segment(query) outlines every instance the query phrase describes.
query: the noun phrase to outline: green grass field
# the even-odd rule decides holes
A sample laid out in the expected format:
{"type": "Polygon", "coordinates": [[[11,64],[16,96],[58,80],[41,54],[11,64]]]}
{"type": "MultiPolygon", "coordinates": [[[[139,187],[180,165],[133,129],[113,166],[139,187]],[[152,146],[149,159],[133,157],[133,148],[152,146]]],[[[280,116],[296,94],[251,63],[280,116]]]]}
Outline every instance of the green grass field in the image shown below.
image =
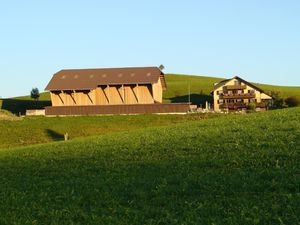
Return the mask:
{"type": "MultiPolygon", "coordinates": [[[[172,74],[166,74],[167,90],[164,94],[163,99],[164,102],[189,102],[189,85],[190,87],[190,99],[193,104],[195,104],[204,106],[206,101],[212,102],[212,98],[210,94],[213,88],[213,84],[222,80],[221,78],[216,78],[201,76],[195,76],[172,74]]],[[[41,108],[45,106],[51,105],[49,93],[41,93],[40,101],[37,103],[31,100],[30,96],[26,96],[0,100],[0,108],[11,111],[16,114],[22,113],[23,114],[25,113],[26,109],[41,108]]],[[[281,97],[286,98],[292,96],[298,96],[300,99],[300,87],[290,87],[278,86],[255,84],[264,90],[268,93],[272,91],[279,92],[281,97]]]]}
{"type": "Polygon", "coordinates": [[[64,134],[68,133],[70,139],[71,139],[96,135],[103,135],[114,132],[126,131],[140,129],[147,127],[156,127],[165,126],[178,123],[183,123],[189,121],[195,121],[223,116],[218,114],[192,114],[188,115],[156,115],[114,116],[99,116],[65,117],[30,117],[22,118],[14,117],[9,120],[10,117],[6,116],[0,120],[0,148],[5,148],[51,142],[64,140],[64,134]]]}
{"type": "MultiPolygon", "coordinates": [[[[80,137],[67,142],[59,142],[14,148],[0,149],[0,224],[217,224],[273,224],[300,224],[300,108],[292,108],[244,115],[230,115],[204,120],[196,120],[156,127],[147,127],[147,121],[142,128],[128,131],[110,132],[92,137],[80,137]]],[[[120,123],[130,117],[119,117],[113,120],[120,123]]],[[[75,120],[66,122],[70,125],[83,118],[71,118],[75,120]]],[[[60,123],[59,118],[53,118],[53,124],[60,123]]],[[[91,118],[91,125],[95,120],[103,118],[91,118]]],[[[28,119],[27,124],[29,130],[31,123],[28,119]]],[[[15,129],[19,129],[16,124],[15,129]]]]}

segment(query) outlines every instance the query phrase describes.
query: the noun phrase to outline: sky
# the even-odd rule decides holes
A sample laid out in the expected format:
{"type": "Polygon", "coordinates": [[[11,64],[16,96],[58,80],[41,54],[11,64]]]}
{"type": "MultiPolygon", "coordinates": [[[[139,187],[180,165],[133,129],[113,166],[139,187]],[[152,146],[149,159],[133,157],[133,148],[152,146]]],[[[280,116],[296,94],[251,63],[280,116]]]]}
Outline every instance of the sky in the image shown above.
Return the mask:
{"type": "Polygon", "coordinates": [[[73,68],[91,68],[143,66],[158,66],[162,63],[165,67],[164,72],[229,78],[236,75],[253,82],[279,85],[300,86],[300,1],[295,0],[171,0],[48,0],[0,0],[0,97],[7,97],[27,95],[34,86],[42,92],[54,73],[62,69],[73,68]]]}

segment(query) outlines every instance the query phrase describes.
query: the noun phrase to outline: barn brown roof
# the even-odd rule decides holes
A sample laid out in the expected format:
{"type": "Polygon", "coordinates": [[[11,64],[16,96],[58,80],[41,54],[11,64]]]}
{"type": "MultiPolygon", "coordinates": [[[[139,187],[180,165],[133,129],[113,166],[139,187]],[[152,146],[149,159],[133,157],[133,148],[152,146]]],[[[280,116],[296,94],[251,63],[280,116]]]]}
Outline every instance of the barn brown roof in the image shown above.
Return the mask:
{"type": "Polygon", "coordinates": [[[130,68],[114,68],[92,69],[74,69],[62,70],[53,75],[53,76],[49,83],[45,89],[49,91],[62,90],[89,90],[97,88],[97,86],[102,85],[109,85],[132,84],[144,84],[157,83],[160,78],[164,89],[166,88],[166,84],[163,72],[159,68],[155,67],[132,67],[130,68]]]}

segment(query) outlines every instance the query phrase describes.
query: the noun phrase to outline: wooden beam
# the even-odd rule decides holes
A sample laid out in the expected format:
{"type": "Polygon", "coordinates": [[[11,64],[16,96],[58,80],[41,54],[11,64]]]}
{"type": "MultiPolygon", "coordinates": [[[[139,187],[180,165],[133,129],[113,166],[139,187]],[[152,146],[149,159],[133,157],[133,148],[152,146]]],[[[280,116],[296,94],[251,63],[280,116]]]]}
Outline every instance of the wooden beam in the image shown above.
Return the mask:
{"type": "Polygon", "coordinates": [[[77,104],[74,98],[73,94],[77,92],[75,91],[74,89],[72,93],[70,93],[70,95],[75,105],[77,104]]]}
{"type": "Polygon", "coordinates": [[[111,86],[107,85],[108,93],[108,102],[109,104],[111,99],[110,92],[110,87],[111,86]]]}
{"type": "MultiPolygon", "coordinates": [[[[121,97],[122,103],[124,103],[124,97],[125,96],[121,95],[120,90],[120,88],[117,88],[117,92],[118,92],[120,99],[121,97]]],[[[120,87],[123,88],[123,85],[120,87]]]]}
{"type": "Polygon", "coordinates": [[[139,86],[140,85],[136,84],[137,97],[137,101],[139,104],[139,86]]]}
{"type": "Polygon", "coordinates": [[[99,86],[99,88],[103,93],[108,103],[109,103],[109,99],[104,89],[103,90],[101,86],[99,86]]]}
{"type": "Polygon", "coordinates": [[[123,84],[122,83],[123,95],[124,103],[125,105],[125,89],[123,84]]]}
{"type": "Polygon", "coordinates": [[[154,97],[154,84],[151,84],[151,90],[149,90],[151,95],[154,102],[156,101],[154,97]]]}
{"type": "Polygon", "coordinates": [[[60,95],[62,93],[63,95],[64,93],[62,90],[60,94],[59,92],[58,96],[60,99],[63,105],[64,104],[65,104],[63,100],[60,95]]]}
{"type": "Polygon", "coordinates": [[[131,88],[134,95],[137,101],[138,103],[139,101],[137,94],[134,89],[133,87],[132,89],[130,85],[130,89],[131,88]]]}
{"type": "Polygon", "coordinates": [[[89,94],[91,91],[90,91],[86,93],[88,94],[87,95],[92,104],[94,104],[93,100],[92,99],[89,94]]]}

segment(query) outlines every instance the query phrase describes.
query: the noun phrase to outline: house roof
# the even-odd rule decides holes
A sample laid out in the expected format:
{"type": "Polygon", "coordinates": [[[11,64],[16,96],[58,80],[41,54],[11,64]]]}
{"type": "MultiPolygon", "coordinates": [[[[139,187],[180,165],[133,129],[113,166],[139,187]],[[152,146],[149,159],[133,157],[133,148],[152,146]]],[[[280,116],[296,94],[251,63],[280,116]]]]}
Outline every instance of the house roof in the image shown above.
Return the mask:
{"type": "Polygon", "coordinates": [[[74,69],[62,70],[54,74],[52,78],[49,83],[45,89],[49,91],[64,90],[89,90],[97,88],[100,85],[115,85],[128,84],[146,84],[157,83],[159,79],[161,79],[163,88],[166,89],[166,83],[164,78],[164,74],[159,68],[155,67],[130,67],[128,68],[114,68],[92,69],[74,69]]]}
{"type": "Polygon", "coordinates": [[[231,80],[236,79],[237,79],[249,86],[263,93],[266,93],[263,90],[249,82],[237,76],[234,77],[230,79],[226,79],[221,81],[215,85],[214,86],[214,90],[215,90],[220,87],[224,85],[231,80]]]}

